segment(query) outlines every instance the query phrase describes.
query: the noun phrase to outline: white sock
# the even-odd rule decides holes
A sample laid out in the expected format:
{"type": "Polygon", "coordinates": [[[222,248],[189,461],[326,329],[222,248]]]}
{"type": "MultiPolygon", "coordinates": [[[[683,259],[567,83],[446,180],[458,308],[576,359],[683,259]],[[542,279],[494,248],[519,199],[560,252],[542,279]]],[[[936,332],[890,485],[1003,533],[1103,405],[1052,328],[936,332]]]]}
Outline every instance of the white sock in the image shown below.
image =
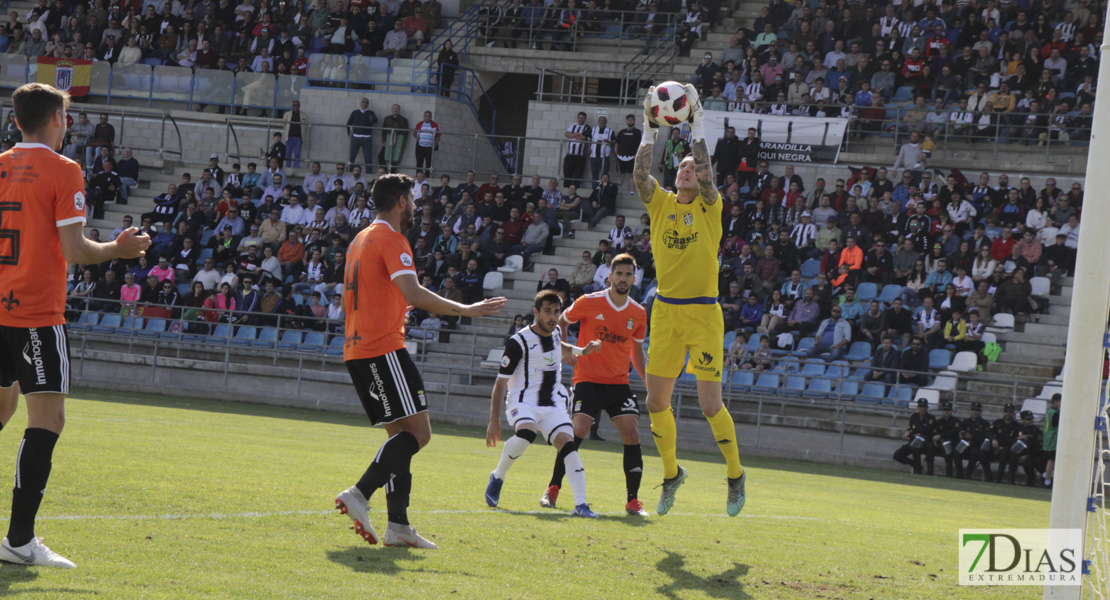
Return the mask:
{"type": "Polygon", "coordinates": [[[500,459],[494,474],[498,479],[504,479],[509,469],[518,457],[519,458],[529,446],[530,442],[518,436],[514,435],[505,441],[500,459]]]}
{"type": "Polygon", "coordinates": [[[566,472],[566,476],[573,490],[576,506],[586,503],[586,483],[583,465],[577,451],[571,453],[564,458],[564,463],[566,472]]]}

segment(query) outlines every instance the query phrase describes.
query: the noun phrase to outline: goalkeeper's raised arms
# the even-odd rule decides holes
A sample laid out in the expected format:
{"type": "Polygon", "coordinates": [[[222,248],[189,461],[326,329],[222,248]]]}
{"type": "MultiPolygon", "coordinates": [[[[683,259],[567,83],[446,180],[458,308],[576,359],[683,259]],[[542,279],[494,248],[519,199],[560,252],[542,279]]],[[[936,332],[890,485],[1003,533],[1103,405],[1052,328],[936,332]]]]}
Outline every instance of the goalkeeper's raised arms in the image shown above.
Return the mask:
{"type": "Polygon", "coordinates": [[[688,119],[690,126],[690,142],[694,163],[695,173],[699,188],[699,194],[705,203],[711,205],[717,202],[720,196],[715,184],[715,179],[705,137],[704,118],[704,111],[696,88],[690,84],[686,84],[687,100],[691,108],[690,115],[688,119]]]}
{"type": "Polygon", "coordinates": [[[635,156],[633,171],[633,181],[636,186],[639,197],[644,204],[650,203],[655,190],[658,185],[651,173],[653,146],[659,126],[651,120],[651,99],[655,89],[653,85],[648,91],[644,101],[644,130],[640,146],[635,156]]]}

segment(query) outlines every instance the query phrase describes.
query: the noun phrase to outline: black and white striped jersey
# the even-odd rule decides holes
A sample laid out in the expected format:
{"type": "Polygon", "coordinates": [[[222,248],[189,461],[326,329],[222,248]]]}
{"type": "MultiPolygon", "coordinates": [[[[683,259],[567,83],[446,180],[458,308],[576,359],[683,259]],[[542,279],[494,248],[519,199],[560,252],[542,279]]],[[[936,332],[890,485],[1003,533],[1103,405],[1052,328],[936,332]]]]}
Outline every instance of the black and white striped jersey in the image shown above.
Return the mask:
{"type": "Polygon", "coordinates": [[[506,344],[498,377],[508,379],[507,403],[523,402],[530,405],[543,407],[564,405],[570,396],[562,383],[562,356],[560,331],[557,327],[551,336],[542,336],[534,332],[533,325],[522,329],[511,336],[506,344]]]}
{"type": "MultiPolygon", "coordinates": [[[[566,154],[574,156],[586,156],[590,145],[588,141],[571,140],[567,145],[566,154]]],[[[567,133],[584,135],[589,140],[592,136],[592,128],[588,125],[580,125],[576,123],[572,123],[566,130],[567,133]]]]}

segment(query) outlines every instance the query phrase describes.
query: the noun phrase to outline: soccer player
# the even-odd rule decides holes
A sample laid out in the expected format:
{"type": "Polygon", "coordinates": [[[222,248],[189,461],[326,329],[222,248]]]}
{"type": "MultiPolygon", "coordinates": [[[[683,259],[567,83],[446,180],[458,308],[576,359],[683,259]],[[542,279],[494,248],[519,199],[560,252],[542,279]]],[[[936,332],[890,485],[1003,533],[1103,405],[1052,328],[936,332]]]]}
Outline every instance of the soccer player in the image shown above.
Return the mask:
{"type": "Polygon", "coordinates": [[[652,222],[651,241],[659,285],[651,319],[651,341],[645,382],[652,432],[663,463],[664,478],[657,514],[666,514],[673,505],[676,491],[688,474],[676,461],[676,426],[670,405],[675,380],[680,374],[689,349],[689,371],[696,376],[699,402],[727,464],[728,490],[726,506],[729,516],[738,515],[745,502],[745,474],[739,456],[734,423],[722,400],[723,315],[717,300],[718,251],[722,234],[721,207],[706,143],[702,109],[695,87],[687,85],[687,98],[691,105],[690,121],[692,154],[681,161],[675,182],[677,194],[663,190],[651,175],[653,144],[659,127],[650,120],[652,89],[645,100],[645,132],[635,160],[633,178],[640,200],[646,204],[652,222]]]}
{"type": "Polygon", "coordinates": [[[134,226],[125,230],[113,241],[99,244],[84,237],[86,202],[81,165],[59,155],[65,135],[69,95],[48,85],[33,83],[19,87],[12,95],[13,111],[24,141],[0,155],[0,383],[0,428],[9,422],[16,409],[20,392],[24,394],[29,421],[19,448],[8,533],[0,543],[0,560],[10,563],[71,568],[76,565],[51,550],[35,536],[35,520],[51,471],[53,451],[64,425],[64,402],[69,390],[69,352],[64,315],[66,297],[67,263],[96,264],[119,258],[131,259],[143,256],[151,241],[134,226]]]}
{"type": "Polygon", "coordinates": [[[378,542],[368,516],[368,502],[374,492],[386,486],[388,525],[382,539],[384,545],[434,549],[438,546],[417,534],[408,521],[407,512],[412,481],[410,459],[430,441],[431,432],[423,381],[404,344],[404,322],[408,304],[440,315],[476,317],[496,314],[507,301],[503,298],[488,299],[466,306],[438,296],[419,284],[409,243],[401,232],[414,226],[413,180],[406,175],[390,174],[377,179],[371,192],[378,211],[377,219],[355,237],[348,250],[344,281],[345,342],[344,360],[371,424],[381,423],[389,437],[359,481],[336,497],[336,507],[354,521],[355,531],[372,545],[378,542]]]}
{"type": "Polygon", "coordinates": [[[503,403],[508,420],[516,434],[505,441],[497,468],[491,473],[485,494],[487,505],[497,507],[505,477],[509,469],[537,437],[537,430],[556,447],[558,460],[564,463],[575,497],[573,516],[598,518],[587,504],[584,468],[572,436],[573,429],[567,409],[569,395],[561,382],[562,360],[565,355],[582,356],[595,354],[600,348],[602,342],[595,340],[580,348],[561,341],[561,332],[558,327],[562,303],[558,293],[553,290],[543,290],[536,295],[533,308],[534,322],[511,336],[506,345],[498,376],[491,395],[490,423],[487,429],[487,447],[495,448],[501,433],[499,408],[503,403]]]}
{"type": "MultiPolygon", "coordinates": [[[[572,421],[576,448],[581,443],[604,409],[620,433],[624,449],[623,462],[626,484],[626,511],[629,515],[648,516],[637,496],[644,468],[638,430],[639,412],[638,400],[629,387],[629,359],[639,375],[643,380],[645,360],[643,346],[647,323],[646,310],[628,296],[635,279],[636,261],[630,254],[620,254],[612,260],[609,289],[579,297],[563,315],[560,323],[564,337],[569,323],[580,323],[579,343],[601,342],[601,351],[586,357],[570,357],[569,361],[575,366],[572,391],[572,421]]],[[[565,463],[556,459],[551,481],[540,502],[542,507],[554,509],[565,472],[565,463]]]]}

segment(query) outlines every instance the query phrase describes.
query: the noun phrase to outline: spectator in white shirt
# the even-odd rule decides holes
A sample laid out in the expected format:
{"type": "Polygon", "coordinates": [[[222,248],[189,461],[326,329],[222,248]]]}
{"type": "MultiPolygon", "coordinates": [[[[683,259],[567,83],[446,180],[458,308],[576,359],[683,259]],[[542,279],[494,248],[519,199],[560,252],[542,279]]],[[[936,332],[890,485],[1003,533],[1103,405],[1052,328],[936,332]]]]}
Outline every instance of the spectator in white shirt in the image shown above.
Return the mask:
{"type": "Polygon", "coordinates": [[[304,215],[304,209],[300,204],[298,196],[293,196],[290,201],[290,204],[282,209],[281,220],[289,225],[297,225],[302,222],[304,215]]]}

